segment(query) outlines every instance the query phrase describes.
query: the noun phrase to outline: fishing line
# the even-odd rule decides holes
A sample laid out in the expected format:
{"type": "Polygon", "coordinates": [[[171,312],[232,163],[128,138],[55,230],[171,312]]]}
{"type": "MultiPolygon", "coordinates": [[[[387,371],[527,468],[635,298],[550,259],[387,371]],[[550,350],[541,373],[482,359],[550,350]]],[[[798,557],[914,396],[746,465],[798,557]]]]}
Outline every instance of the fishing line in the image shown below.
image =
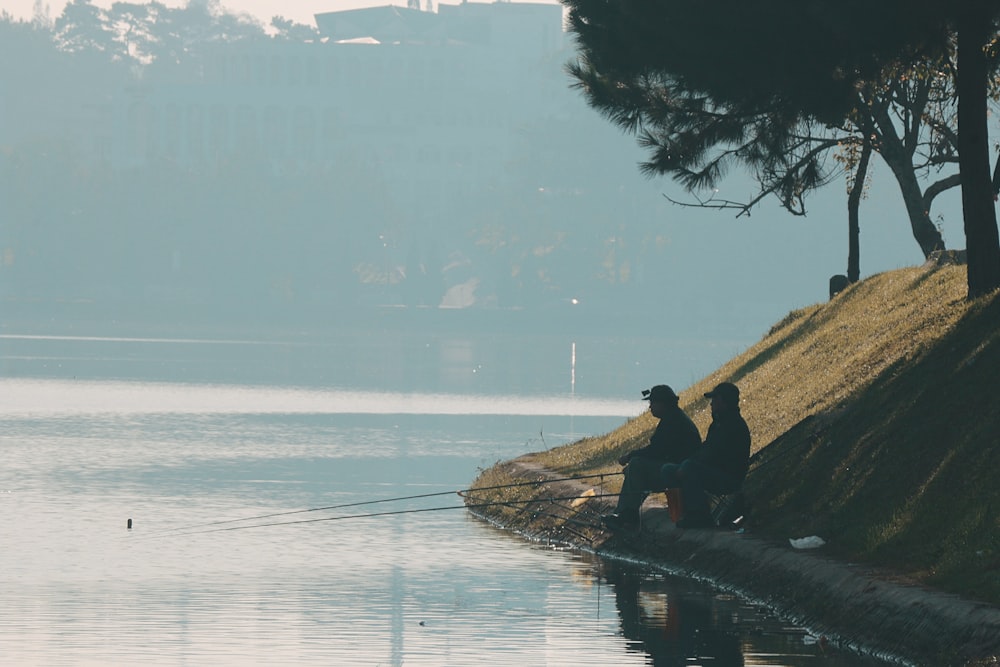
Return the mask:
{"type": "MultiPolygon", "coordinates": [[[[597,529],[602,528],[595,522],[587,522],[581,521],[575,518],[543,511],[539,509],[531,510],[533,517],[543,516],[558,520],[562,522],[558,529],[569,532],[581,539],[592,544],[594,539],[575,530],[565,524],[569,523],[575,524],[586,528],[597,529]]],[[[500,505],[517,511],[519,514],[524,512],[529,507],[527,506],[520,508],[515,507],[509,502],[501,502],[500,505]]],[[[473,511],[473,514],[492,523],[497,523],[488,517],[480,513],[473,511]]],[[[578,514],[571,509],[562,506],[553,502],[555,507],[578,514]]]]}
{"type": "MultiPolygon", "coordinates": [[[[525,505],[538,502],[565,500],[571,500],[581,497],[580,495],[571,496],[500,502],[475,503],[452,506],[445,506],[391,511],[296,520],[271,522],[244,526],[234,526],[197,531],[175,532],[175,536],[202,534],[268,527],[292,525],[351,519],[368,518],[407,514],[458,509],[476,509],[496,506],[525,505]]],[[[619,494],[596,494],[587,498],[617,497],[619,494]]],[[[167,536],[167,532],[146,536],[151,538],[167,536]]]]}
{"type": "MultiPolygon", "coordinates": [[[[615,496],[619,494],[607,494],[599,496],[595,495],[576,496],[569,498],[546,498],[534,499],[539,503],[546,502],[558,509],[569,513],[575,516],[567,516],[544,511],[538,508],[530,510],[534,517],[543,516],[560,520],[566,523],[571,523],[581,526],[591,528],[599,527],[596,521],[589,522],[578,520],[576,516],[584,513],[584,506],[577,510],[571,506],[567,507],[556,502],[558,500],[570,499],[575,500],[609,496],[615,496]]],[[[520,514],[528,511],[530,506],[529,501],[495,501],[493,504],[507,507],[516,511],[520,514]],[[517,502],[525,505],[520,508],[513,506],[517,502]]],[[[594,540],[573,530],[568,528],[564,525],[560,527],[573,533],[589,542],[594,540]]],[[[460,493],[463,498],[475,499],[460,493]]]]}
{"type": "Polygon", "coordinates": [[[589,521],[580,520],[576,517],[584,513],[584,507],[576,511],[572,506],[566,507],[556,502],[555,499],[550,499],[550,504],[563,511],[572,513],[575,516],[566,517],[558,514],[544,513],[545,515],[560,519],[564,522],[560,528],[572,533],[578,537],[585,540],[592,545],[594,538],[585,535],[565,525],[569,523],[588,528],[602,529],[599,520],[593,520],[592,513],[588,508],[586,514],[589,521]]]}
{"type": "Polygon", "coordinates": [[[323,507],[311,508],[272,513],[247,517],[196,524],[162,531],[163,534],[174,533],[198,528],[225,525],[225,524],[259,520],[305,513],[350,508],[383,503],[430,498],[456,494],[460,496],[464,493],[478,492],[513,488],[559,482],[591,479],[623,475],[622,471],[597,474],[574,476],[536,481],[515,483],[482,487],[447,491],[347,503],[323,507]]]}

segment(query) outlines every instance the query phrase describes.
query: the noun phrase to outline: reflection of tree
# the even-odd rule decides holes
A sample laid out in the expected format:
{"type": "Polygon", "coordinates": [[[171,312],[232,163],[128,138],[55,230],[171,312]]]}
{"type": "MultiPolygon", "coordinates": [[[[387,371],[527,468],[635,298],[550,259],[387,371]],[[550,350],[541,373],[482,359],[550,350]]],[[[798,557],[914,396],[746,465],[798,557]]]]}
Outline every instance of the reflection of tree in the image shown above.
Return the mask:
{"type": "Polygon", "coordinates": [[[711,608],[699,600],[679,594],[668,588],[648,585],[649,591],[642,590],[649,584],[648,576],[628,570],[610,562],[606,573],[607,579],[614,589],[617,608],[620,616],[623,636],[638,643],[629,647],[633,650],[641,650],[650,656],[650,664],[665,667],[679,667],[690,664],[689,658],[710,659],[712,664],[718,667],[743,667],[744,661],[738,636],[719,626],[711,608]],[[662,613],[650,614],[643,610],[651,597],[661,600],[664,606],[662,613]]]}

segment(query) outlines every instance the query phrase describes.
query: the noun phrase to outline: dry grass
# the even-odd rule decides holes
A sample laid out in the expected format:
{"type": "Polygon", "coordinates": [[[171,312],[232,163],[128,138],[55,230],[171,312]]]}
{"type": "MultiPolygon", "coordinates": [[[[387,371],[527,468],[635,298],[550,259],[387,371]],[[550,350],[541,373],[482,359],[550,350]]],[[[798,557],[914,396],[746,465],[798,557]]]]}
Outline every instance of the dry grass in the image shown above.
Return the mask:
{"type": "MultiPolygon", "coordinates": [[[[752,531],[782,539],[816,534],[826,539],[832,555],[884,565],[941,588],[1000,604],[1000,486],[994,482],[1000,466],[1000,403],[996,373],[1000,365],[1000,298],[996,295],[968,303],[964,267],[917,268],[879,274],[851,287],[832,301],[792,312],[754,346],[680,394],[681,404],[705,433],[711,419],[703,393],[724,379],[739,384],[743,397],[742,409],[753,434],[755,458],[746,487],[754,504],[752,531]]],[[[531,455],[538,463],[567,474],[618,471],[615,459],[623,452],[646,443],[655,422],[644,414],[609,434],[531,455]]]]}

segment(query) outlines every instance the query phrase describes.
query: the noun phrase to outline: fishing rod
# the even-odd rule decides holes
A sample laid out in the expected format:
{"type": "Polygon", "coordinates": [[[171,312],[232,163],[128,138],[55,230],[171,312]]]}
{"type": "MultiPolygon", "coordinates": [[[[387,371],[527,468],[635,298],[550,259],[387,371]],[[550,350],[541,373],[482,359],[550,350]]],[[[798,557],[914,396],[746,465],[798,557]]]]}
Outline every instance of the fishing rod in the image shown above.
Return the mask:
{"type": "MultiPolygon", "coordinates": [[[[571,533],[580,539],[592,544],[595,539],[569,527],[567,524],[574,524],[584,528],[597,529],[602,527],[596,522],[588,522],[579,520],[573,516],[569,517],[562,515],[544,511],[537,508],[531,511],[533,517],[543,516],[558,520],[562,522],[559,528],[571,533]]],[[[520,514],[528,509],[528,505],[518,508],[508,501],[498,503],[502,506],[507,507],[516,511],[520,514]]],[[[576,515],[581,513],[580,510],[576,510],[571,507],[566,507],[559,504],[552,500],[550,503],[559,509],[570,512],[576,515]]],[[[475,515],[492,523],[496,523],[488,517],[479,512],[471,511],[475,515]]],[[[540,502],[546,499],[540,499],[540,502]]]]}
{"type": "MultiPolygon", "coordinates": [[[[461,505],[422,508],[337,516],[272,522],[241,526],[218,527],[205,530],[190,530],[183,532],[174,532],[173,535],[190,535],[268,527],[293,525],[319,522],[378,517],[458,509],[478,509],[497,506],[526,505],[538,502],[566,500],[574,500],[581,497],[592,498],[618,497],[619,494],[595,494],[591,496],[579,496],[581,495],[512,501],[475,503],[468,503],[461,505]]],[[[157,533],[146,537],[154,538],[166,536],[168,533],[157,533]]]]}
{"type": "Polygon", "coordinates": [[[414,495],[354,502],[328,506],[272,513],[240,518],[209,522],[162,531],[164,533],[171,533],[205,527],[218,526],[233,523],[252,521],[312,512],[325,511],[392,502],[430,498],[456,494],[460,496],[464,493],[479,492],[546,484],[550,483],[591,479],[623,475],[623,472],[609,472],[597,474],[583,475],[507,484],[414,495]]]}
{"type": "MultiPolygon", "coordinates": [[[[595,497],[616,496],[620,494],[604,494],[600,496],[593,494],[583,494],[583,495],[564,498],[551,497],[547,498],[537,498],[530,501],[493,501],[485,505],[497,505],[507,507],[516,511],[520,514],[529,509],[531,502],[546,502],[558,509],[576,515],[583,514],[584,502],[579,509],[572,506],[561,505],[557,501],[562,500],[585,501],[595,497]],[[515,504],[521,504],[523,507],[515,507],[515,504]]],[[[576,518],[544,511],[538,508],[530,509],[533,516],[544,516],[586,527],[596,527],[596,523],[582,521],[576,518]]],[[[478,501],[471,494],[467,495],[461,492],[460,496],[469,500],[478,501]]],[[[467,503],[465,507],[476,507],[476,503],[467,503]]],[[[581,535],[585,539],[590,539],[581,535]]],[[[575,531],[571,531],[578,535],[575,531]]]]}

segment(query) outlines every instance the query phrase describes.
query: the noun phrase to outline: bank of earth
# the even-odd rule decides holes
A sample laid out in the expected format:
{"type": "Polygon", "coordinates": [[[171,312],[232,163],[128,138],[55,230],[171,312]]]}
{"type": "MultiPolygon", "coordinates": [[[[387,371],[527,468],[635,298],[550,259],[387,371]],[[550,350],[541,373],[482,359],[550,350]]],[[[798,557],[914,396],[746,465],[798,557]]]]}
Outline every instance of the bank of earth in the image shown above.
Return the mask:
{"type": "MultiPolygon", "coordinates": [[[[682,574],[706,578],[764,603],[835,642],[918,665],[957,666],[1000,664],[1000,486],[995,483],[1000,464],[1000,388],[995,379],[1000,363],[1000,295],[967,301],[964,267],[927,265],[876,275],[850,287],[829,302],[791,312],[752,347],[680,393],[681,405],[705,434],[711,418],[704,393],[723,380],[737,383],[742,393],[741,409],[754,437],[752,464],[743,490],[753,506],[741,530],[680,531],[674,527],[658,493],[647,500],[640,532],[615,534],[603,530],[597,517],[611,507],[621,482],[618,456],[647,442],[656,421],[646,412],[610,433],[501,463],[481,472],[467,501],[478,515],[534,539],[544,539],[611,556],[635,559],[682,574]],[[793,549],[790,539],[821,537],[824,546],[808,551],[793,549]]],[[[674,384],[676,379],[656,377],[648,382],[674,384]]]]}

